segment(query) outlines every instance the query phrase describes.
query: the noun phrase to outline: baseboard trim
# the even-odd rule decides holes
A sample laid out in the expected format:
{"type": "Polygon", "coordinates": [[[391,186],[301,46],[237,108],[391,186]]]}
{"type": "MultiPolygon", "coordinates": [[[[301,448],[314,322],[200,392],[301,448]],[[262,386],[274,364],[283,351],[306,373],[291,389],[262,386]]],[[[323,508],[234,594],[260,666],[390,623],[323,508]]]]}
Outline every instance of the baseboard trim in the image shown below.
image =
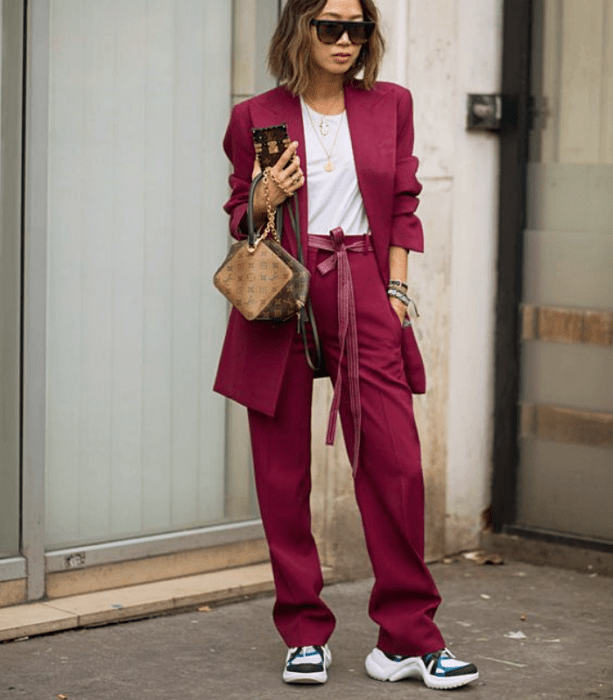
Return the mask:
{"type": "Polygon", "coordinates": [[[609,576],[613,576],[613,552],[592,548],[587,545],[581,547],[579,542],[563,543],[562,539],[536,537],[535,533],[507,534],[483,533],[481,539],[483,548],[489,551],[495,551],[510,559],[538,565],[546,565],[609,576]]]}

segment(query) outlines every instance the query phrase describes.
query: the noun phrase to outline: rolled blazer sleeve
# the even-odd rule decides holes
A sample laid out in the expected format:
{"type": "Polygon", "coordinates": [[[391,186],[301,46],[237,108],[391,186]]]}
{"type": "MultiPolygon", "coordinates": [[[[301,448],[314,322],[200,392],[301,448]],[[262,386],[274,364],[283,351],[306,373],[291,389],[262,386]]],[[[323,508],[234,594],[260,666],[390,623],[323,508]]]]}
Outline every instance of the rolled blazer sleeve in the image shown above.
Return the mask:
{"type": "Polygon", "coordinates": [[[224,210],[230,215],[229,227],[231,235],[237,239],[245,238],[247,234],[246,223],[246,215],[250,185],[251,185],[253,166],[255,159],[255,152],[251,135],[252,125],[248,107],[243,103],[233,107],[229,124],[223,142],[224,151],[231,162],[233,167],[229,180],[231,191],[231,196],[224,206],[224,210]]]}
{"type": "Polygon", "coordinates": [[[412,97],[408,90],[403,90],[398,101],[396,168],[394,187],[394,199],[392,229],[389,244],[418,252],[424,252],[424,239],[422,226],[419,219],[415,214],[419,201],[417,197],[423,189],[416,176],[418,160],[413,154],[414,140],[413,111],[412,97]]]}

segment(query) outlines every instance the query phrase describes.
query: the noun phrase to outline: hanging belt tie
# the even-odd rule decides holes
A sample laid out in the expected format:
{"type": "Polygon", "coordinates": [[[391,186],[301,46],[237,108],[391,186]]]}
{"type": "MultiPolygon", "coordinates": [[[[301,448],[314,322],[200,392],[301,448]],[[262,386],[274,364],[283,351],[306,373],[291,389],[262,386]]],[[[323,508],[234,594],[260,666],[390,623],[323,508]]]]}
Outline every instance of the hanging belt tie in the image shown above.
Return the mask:
{"type": "Polygon", "coordinates": [[[361,431],[361,408],[359,382],[359,362],[355,302],[351,272],[347,254],[349,251],[366,253],[373,250],[372,241],[370,235],[365,235],[354,242],[347,244],[343,229],[338,227],[330,231],[330,238],[323,238],[317,235],[308,234],[308,246],[333,253],[317,266],[317,271],[324,276],[338,267],[337,284],[340,353],[337,373],[334,383],[334,391],[325,444],[332,445],[335,438],[338,412],[342,393],[342,363],[346,350],[350,403],[354,429],[354,444],[352,466],[354,476],[357,469],[359,455],[361,431]]]}

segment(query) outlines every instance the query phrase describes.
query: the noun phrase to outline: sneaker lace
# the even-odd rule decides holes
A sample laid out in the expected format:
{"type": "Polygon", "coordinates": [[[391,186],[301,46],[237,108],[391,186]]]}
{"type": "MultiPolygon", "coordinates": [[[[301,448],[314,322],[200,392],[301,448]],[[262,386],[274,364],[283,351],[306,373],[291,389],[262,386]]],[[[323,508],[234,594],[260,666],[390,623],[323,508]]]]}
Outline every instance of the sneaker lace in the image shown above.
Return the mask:
{"type": "Polygon", "coordinates": [[[317,647],[309,645],[311,646],[294,647],[290,649],[290,662],[297,658],[297,657],[304,656],[315,653],[321,653],[317,647]]]}
{"type": "Polygon", "coordinates": [[[427,660],[426,664],[429,672],[432,673],[437,669],[438,663],[441,658],[450,658],[454,659],[456,658],[453,653],[446,648],[445,648],[427,655],[426,656],[427,660]]]}

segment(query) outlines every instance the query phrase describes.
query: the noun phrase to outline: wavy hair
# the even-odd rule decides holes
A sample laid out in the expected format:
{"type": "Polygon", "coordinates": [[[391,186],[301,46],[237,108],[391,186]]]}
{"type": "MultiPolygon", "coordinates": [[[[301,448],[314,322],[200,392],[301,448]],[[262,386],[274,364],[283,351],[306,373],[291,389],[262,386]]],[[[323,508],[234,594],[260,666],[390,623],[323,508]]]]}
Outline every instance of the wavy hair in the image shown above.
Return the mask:
{"type": "MultiPolygon", "coordinates": [[[[268,66],[270,73],[294,95],[303,93],[307,88],[310,77],[312,32],[310,23],[325,7],[327,0],[288,0],[285,6],[270,43],[268,55],[268,66]]],[[[371,89],[376,81],[385,47],[385,42],[380,30],[380,15],[374,0],[359,0],[365,20],[375,22],[376,26],[367,44],[363,45],[355,63],[344,75],[344,83],[354,81],[357,86],[366,89],[371,89]],[[363,77],[356,80],[356,76],[363,70],[363,77]]]]}

